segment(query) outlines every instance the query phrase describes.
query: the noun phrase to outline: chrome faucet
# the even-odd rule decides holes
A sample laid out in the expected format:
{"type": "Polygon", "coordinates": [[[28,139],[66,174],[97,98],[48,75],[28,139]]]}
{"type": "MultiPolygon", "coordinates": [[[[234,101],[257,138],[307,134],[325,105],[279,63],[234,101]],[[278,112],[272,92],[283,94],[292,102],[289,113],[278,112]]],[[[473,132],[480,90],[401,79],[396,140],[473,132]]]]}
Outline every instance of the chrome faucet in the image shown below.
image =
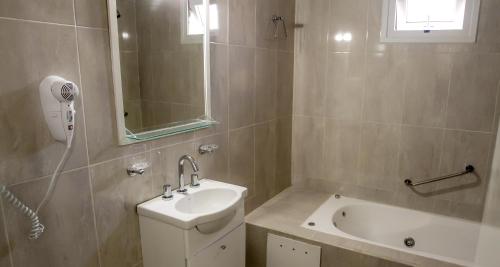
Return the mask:
{"type": "Polygon", "coordinates": [[[199,167],[196,161],[192,156],[188,155],[183,155],[179,160],[178,168],[179,176],[179,187],[178,192],[183,193],[187,192],[187,190],[184,185],[184,161],[187,160],[190,162],[193,170],[195,172],[199,171],[199,167]]]}

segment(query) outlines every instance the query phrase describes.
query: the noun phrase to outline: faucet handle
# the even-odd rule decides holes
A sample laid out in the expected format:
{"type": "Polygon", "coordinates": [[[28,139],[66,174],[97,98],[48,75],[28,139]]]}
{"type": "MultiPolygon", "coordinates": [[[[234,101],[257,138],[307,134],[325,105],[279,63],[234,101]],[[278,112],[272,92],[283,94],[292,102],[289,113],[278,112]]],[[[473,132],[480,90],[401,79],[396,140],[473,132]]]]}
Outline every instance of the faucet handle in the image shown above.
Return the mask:
{"type": "Polygon", "coordinates": [[[199,177],[198,174],[194,173],[192,174],[191,175],[191,187],[199,187],[200,185],[199,181],[199,177]]]}
{"type": "Polygon", "coordinates": [[[163,200],[171,200],[173,198],[172,189],[170,184],[165,184],[163,187],[163,192],[164,190],[162,197],[163,200]]]}

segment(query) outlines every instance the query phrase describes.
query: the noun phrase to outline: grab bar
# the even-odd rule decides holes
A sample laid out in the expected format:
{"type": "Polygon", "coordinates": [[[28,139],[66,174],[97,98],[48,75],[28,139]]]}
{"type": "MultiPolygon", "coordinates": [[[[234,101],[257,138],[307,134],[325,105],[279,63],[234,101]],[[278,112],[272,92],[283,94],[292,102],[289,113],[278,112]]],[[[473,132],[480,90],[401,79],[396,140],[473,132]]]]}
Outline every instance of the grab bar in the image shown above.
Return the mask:
{"type": "Polygon", "coordinates": [[[417,182],[413,182],[411,179],[407,179],[403,182],[408,186],[413,187],[417,186],[431,183],[439,181],[456,177],[464,175],[472,172],[476,169],[471,165],[467,165],[464,171],[447,175],[429,179],[417,182]]]}

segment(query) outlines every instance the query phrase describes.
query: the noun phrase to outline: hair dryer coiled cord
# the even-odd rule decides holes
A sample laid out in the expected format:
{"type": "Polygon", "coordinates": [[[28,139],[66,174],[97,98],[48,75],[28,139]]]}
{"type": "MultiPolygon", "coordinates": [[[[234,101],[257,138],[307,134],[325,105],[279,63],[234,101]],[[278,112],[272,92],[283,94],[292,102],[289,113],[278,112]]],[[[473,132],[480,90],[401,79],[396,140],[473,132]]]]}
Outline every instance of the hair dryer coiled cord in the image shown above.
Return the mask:
{"type": "Polygon", "coordinates": [[[52,194],[57,182],[58,174],[59,174],[71,148],[73,140],[73,135],[70,135],[68,138],[65,151],[54,172],[52,176],[50,181],[49,186],[43,198],[35,211],[34,211],[23,203],[11,192],[7,189],[5,185],[0,185],[0,195],[16,208],[18,209],[30,219],[32,223],[31,230],[29,235],[29,239],[34,240],[38,239],[41,236],[45,229],[45,226],[41,223],[39,218],[37,214],[44,206],[47,202],[52,194]]]}
{"type": "Polygon", "coordinates": [[[34,211],[24,204],[11,192],[7,189],[5,185],[0,185],[0,195],[11,204],[18,209],[30,219],[32,223],[31,231],[29,237],[29,238],[33,240],[39,238],[44,231],[45,228],[43,224],[41,224],[38,215],[34,211]]]}

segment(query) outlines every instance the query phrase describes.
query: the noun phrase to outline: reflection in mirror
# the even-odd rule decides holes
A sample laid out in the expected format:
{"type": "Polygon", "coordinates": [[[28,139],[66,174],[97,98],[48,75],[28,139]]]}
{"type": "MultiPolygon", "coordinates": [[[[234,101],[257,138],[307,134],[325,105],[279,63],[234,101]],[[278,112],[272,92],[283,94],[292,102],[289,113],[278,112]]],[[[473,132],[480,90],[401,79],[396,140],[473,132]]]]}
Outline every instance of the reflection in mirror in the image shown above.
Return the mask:
{"type": "MultiPolygon", "coordinates": [[[[125,143],[135,140],[149,139],[207,127],[213,123],[210,119],[210,102],[205,100],[209,94],[207,78],[207,41],[204,37],[207,30],[205,18],[206,10],[210,12],[210,28],[218,28],[217,6],[205,7],[205,0],[116,0],[116,36],[111,31],[112,47],[113,39],[117,42],[121,82],[122,108],[122,129],[118,130],[128,139],[125,143]]],[[[110,17],[110,27],[114,23],[110,17]]],[[[115,80],[115,93],[117,88],[115,80]]]]}

